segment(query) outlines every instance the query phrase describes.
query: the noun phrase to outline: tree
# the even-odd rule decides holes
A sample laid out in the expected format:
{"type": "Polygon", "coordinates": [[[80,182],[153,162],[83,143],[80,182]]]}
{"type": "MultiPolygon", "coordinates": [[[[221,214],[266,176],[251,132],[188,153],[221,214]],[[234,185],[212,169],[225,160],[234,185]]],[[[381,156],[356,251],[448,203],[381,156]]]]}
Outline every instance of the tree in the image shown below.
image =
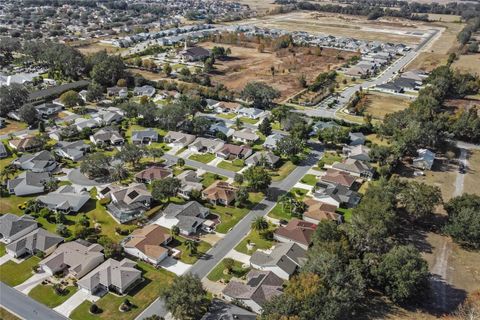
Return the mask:
{"type": "Polygon", "coordinates": [[[58,224],[62,224],[66,222],[66,219],[63,213],[59,212],[56,212],[55,215],[55,222],[58,224]]]}
{"type": "Polygon", "coordinates": [[[298,155],[302,153],[304,149],[305,145],[304,141],[296,137],[290,136],[285,136],[277,142],[276,147],[277,152],[284,156],[289,158],[294,163],[298,161],[298,155]]]}
{"type": "Polygon", "coordinates": [[[102,245],[104,249],[104,254],[107,259],[110,258],[117,258],[121,257],[122,253],[122,246],[115,242],[110,238],[107,236],[104,235],[100,236],[98,240],[98,244],[102,245]]]}
{"type": "Polygon", "coordinates": [[[1,170],[0,174],[3,183],[6,183],[7,179],[8,181],[11,175],[12,177],[15,173],[17,169],[16,168],[13,164],[8,164],[1,170]]]}
{"type": "Polygon", "coordinates": [[[199,319],[204,314],[209,303],[208,302],[206,293],[198,276],[189,273],[178,277],[175,277],[170,287],[169,287],[161,292],[161,296],[165,301],[166,308],[176,319],[183,320],[190,320],[199,319]]]}
{"type": "Polygon", "coordinates": [[[117,155],[118,158],[125,162],[129,163],[134,167],[136,167],[142,158],[144,154],[144,149],[134,144],[125,144],[117,155]]]}
{"type": "Polygon", "coordinates": [[[228,273],[230,273],[232,271],[235,261],[231,258],[226,258],[223,260],[223,264],[228,273]]]}
{"type": "Polygon", "coordinates": [[[83,102],[81,98],[77,92],[73,90],[69,90],[61,95],[59,99],[65,106],[65,107],[70,108],[75,106],[83,102]]]}
{"type": "Polygon", "coordinates": [[[102,153],[92,153],[87,155],[81,163],[80,167],[80,171],[84,174],[91,178],[98,178],[105,177],[109,175],[109,171],[110,161],[106,155],[102,153]]]}
{"type": "Polygon", "coordinates": [[[243,174],[246,181],[250,189],[254,191],[266,191],[271,183],[272,179],[268,172],[265,168],[261,167],[255,167],[251,166],[243,174]]]}
{"type": "Polygon", "coordinates": [[[294,195],[290,192],[287,192],[283,194],[278,198],[278,203],[281,204],[282,208],[282,212],[285,212],[285,209],[288,208],[291,210],[293,202],[295,199],[294,195]]]}
{"type": "Polygon", "coordinates": [[[179,235],[180,231],[180,230],[178,226],[179,225],[174,225],[173,227],[172,225],[171,232],[172,237],[175,237],[179,235]]]}
{"type": "Polygon", "coordinates": [[[269,136],[272,132],[272,127],[270,121],[266,116],[262,121],[258,127],[258,130],[265,136],[269,136]]]}
{"type": "Polygon", "coordinates": [[[450,235],[457,242],[464,246],[478,249],[480,246],[480,215],[477,213],[480,212],[480,196],[469,194],[466,194],[452,199],[445,205],[448,215],[448,221],[443,230],[450,235]]]}
{"type": "Polygon", "coordinates": [[[27,124],[31,125],[35,124],[38,120],[38,113],[34,106],[29,104],[28,104],[21,106],[18,112],[20,117],[22,121],[26,122],[27,124]]]}
{"type": "Polygon", "coordinates": [[[127,83],[126,79],[120,78],[122,79],[118,79],[116,85],[119,87],[127,87],[127,83]]]}
{"type": "Polygon", "coordinates": [[[252,221],[251,226],[252,229],[257,231],[258,232],[262,231],[267,230],[269,226],[267,221],[264,217],[258,216],[260,217],[257,217],[252,221]]]}
{"type": "Polygon", "coordinates": [[[45,131],[45,125],[44,121],[39,121],[38,126],[38,130],[40,133],[44,133],[45,131]]]}
{"type": "Polygon", "coordinates": [[[235,202],[235,206],[239,207],[242,206],[247,203],[249,197],[248,190],[244,187],[240,187],[236,194],[235,202]]]}
{"type": "Polygon", "coordinates": [[[291,113],[292,107],[285,105],[281,105],[272,109],[272,114],[273,118],[281,124],[291,113]]]}
{"type": "Polygon", "coordinates": [[[395,302],[401,302],[406,301],[421,293],[426,286],[429,275],[428,266],[425,260],[423,260],[418,250],[412,246],[395,246],[387,253],[383,257],[375,273],[379,284],[384,290],[387,295],[395,302]]]}
{"type": "Polygon", "coordinates": [[[237,117],[236,119],[235,117],[235,123],[234,125],[237,130],[240,130],[242,128],[243,124],[243,122],[241,118],[237,117]]]}
{"type": "Polygon", "coordinates": [[[70,233],[66,226],[63,224],[58,224],[56,228],[56,233],[60,235],[61,236],[65,237],[69,236],[69,232],[70,233]]]}
{"type": "Polygon", "coordinates": [[[164,154],[164,151],[162,149],[158,148],[150,148],[152,149],[148,149],[148,155],[152,157],[154,162],[155,162],[157,158],[161,158],[164,154]]]}
{"type": "Polygon", "coordinates": [[[252,102],[252,106],[257,108],[264,109],[268,109],[271,107],[273,100],[280,97],[280,92],[265,83],[259,82],[249,82],[244,88],[241,93],[241,97],[246,100],[252,102]]]}
{"type": "Polygon", "coordinates": [[[93,81],[88,85],[87,89],[86,100],[92,102],[96,101],[101,98],[102,98],[104,90],[104,89],[101,84],[98,83],[94,81],[93,81]]]}
{"type": "Polygon", "coordinates": [[[408,183],[404,183],[398,196],[399,200],[399,203],[403,205],[407,213],[416,218],[421,218],[432,214],[435,207],[436,206],[441,203],[442,199],[440,189],[436,186],[431,186],[423,183],[412,181],[408,183]]]}
{"type": "Polygon", "coordinates": [[[125,71],[124,72],[125,67],[122,58],[119,56],[110,56],[104,51],[97,53],[91,58],[93,65],[90,75],[93,80],[104,86],[112,86],[116,84],[119,79],[123,78],[125,71]]]}
{"type": "Polygon", "coordinates": [[[244,179],[243,175],[239,173],[235,173],[234,178],[234,182],[240,185],[243,184],[244,180],[244,179]]]}
{"type": "Polygon", "coordinates": [[[111,176],[115,181],[120,181],[126,179],[128,176],[128,170],[125,168],[123,163],[116,163],[114,164],[113,164],[110,170],[111,176]]]}
{"type": "Polygon", "coordinates": [[[198,243],[196,241],[188,239],[189,240],[185,240],[184,244],[186,249],[189,251],[190,256],[197,253],[197,251],[198,243]]]}
{"type": "Polygon", "coordinates": [[[160,180],[154,180],[152,184],[152,197],[158,201],[163,201],[161,200],[168,199],[176,195],[178,191],[181,186],[181,181],[174,177],[170,177],[160,180]]]}
{"type": "Polygon", "coordinates": [[[185,164],[185,160],[181,158],[180,157],[177,161],[177,165],[180,167],[183,167],[185,164]]]}
{"type": "Polygon", "coordinates": [[[163,67],[163,72],[167,75],[165,76],[170,76],[172,72],[172,68],[170,64],[169,63],[165,63],[163,67]]]}

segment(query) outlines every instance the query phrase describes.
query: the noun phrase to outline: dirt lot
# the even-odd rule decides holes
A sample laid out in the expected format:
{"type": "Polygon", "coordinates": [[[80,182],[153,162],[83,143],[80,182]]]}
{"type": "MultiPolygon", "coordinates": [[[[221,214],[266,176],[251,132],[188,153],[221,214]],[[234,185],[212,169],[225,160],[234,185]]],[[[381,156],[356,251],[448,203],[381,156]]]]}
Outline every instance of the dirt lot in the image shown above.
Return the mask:
{"type": "Polygon", "coordinates": [[[282,49],[274,54],[269,52],[259,53],[255,43],[249,43],[249,48],[208,42],[201,45],[209,49],[216,45],[230,48],[232,53],[228,60],[222,61],[217,60],[215,64],[216,70],[213,74],[213,81],[224,84],[230,89],[241,91],[249,81],[263,81],[273,86],[281,92],[281,96],[280,101],[303,89],[298,82],[300,75],[304,74],[308,82],[311,82],[319,73],[331,70],[343,64],[344,60],[337,59],[338,54],[346,60],[355,55],[355,53],[330,49],[324,49],[321,56],[313,55],[313,51],[307,48],[294,48],[292,53],[287,49],[282,49]],[[275,68],[275,75],[272,76],[271,66],[275,68]]]}
{"type": "Polygon", "coordinates": [[[76,50],[77,49],[82,53],[87,55],[90,54],[97,53],[95,52],[106,50],[108,54],[109,53],[112,54],[121,52],[121,51],[125,49],[115,47],[107,44],[99,43],[101,42],[95,42],[97,43],[93,43],[86,45],[80,46],[76,46],[76,50]]]}
{"type": "Polygon", "coordinates": [[[367,106],[366,113],[371,114],[373,118],[383,120],[386,115],[388,114],[406,109],[411,101],[408,99],[402,96],[395,95],[383,93],[372,92],[367,95],[367,106]]]}
{"type": "Polygon", "coordinates": [[[258,14],[263,14],[275,8],[280,7],[280,5],[278,5],[274,4],[274,0],[229,0],[227,1],[233,2],[237,2],[242,4],[247,5],[253,10],[257,11],[258,14]]]}
{"type": "Polygon", "coordinates": [[[476,194],[480,196],[480,190],[479,186],[480,180],[480,150],[471,150],[468,159],[468,171],[465,176],[464,183],[464,193],[471,193],[476,194]]]}
{"type": "Polygon", "coordinates": [[[462,55],[453,63],[453,67],[462,71],[465,72],[475,73],[480,75],[480,53],[475,54],[463,55],[462,55]]]}

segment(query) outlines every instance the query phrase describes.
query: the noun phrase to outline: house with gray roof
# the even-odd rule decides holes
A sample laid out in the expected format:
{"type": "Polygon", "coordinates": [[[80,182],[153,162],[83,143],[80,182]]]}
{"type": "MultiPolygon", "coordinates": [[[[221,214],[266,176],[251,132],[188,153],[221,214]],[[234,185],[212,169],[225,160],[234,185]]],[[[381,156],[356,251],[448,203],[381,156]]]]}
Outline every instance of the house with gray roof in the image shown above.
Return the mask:
{"type": "Polygon", "coordinates": [[[110,198],[111,202],[107,206],[107,211],[120,223],[125,223],[140,217],[149,209],[152,199],[151,194],[143,183],[136,183],[127,187],[112,185],[107,186],[103,188],[98,188],[97,196],[99,199],[104,198],[110,198]]]}
{"type": "Polygon", "coordinates": [[[64,241],[64,238],[55,234],[51,233],[46,230],[42,228],[37,228],[19,239],[11,243],[6,246],[6,252],[12,257],[17,258],[26,255],[33,255],[39,252],[41,252],[46,255],[52,253],[58,245],[64,241]]]}
{"type": "Polygon", "coordinates": [[[201,182],[201,178],[199,177],[198,176],[196,171],[192,170],[185,170],[177,176],[175,177],[180,180],[181,184],[181,186],[178,192],[178,195],[186,199],[190,199],[191,194],[194,190],[198,191],[202,191],[203,187],[203,185],[201,182]]]}
{"type": "Polygon", "coordinates": [[[435,159],[435,153],[427,149],[418,149],[417,151],[418,157],[414,158],[413,161],[413,166],[420,169],[425,170],[431,170],[432,167],[435,159]]]}
{"type": "Polygon", "coordinates": [[[69,159],[73,161],[77,161],[83,158],[84,155],[90,150],[90,146],[81,140],[71,142],[65,141],[59,141],[57,144],[57,148],[53,150],[57,155],[63,158],[69,159]]]}
{"type": "Polygon", "coordinates": [[[165,209],[161,218],[155,223],[170,229],[174,226],[178,226],[181,234],[188,235],[197,233],[202,226],[210,212],[209,209],[203,206],[199,203],[195,201],[191,201],[181,205],[170,203],[165,209]]]}
{"type": "Polygon", "coordinates": [[[280,159],[280,157],[275,155],[273,152],[269,151],[258,151],[247,159],[244,163],[248,166],[252,166],[263,165],[267,167],[272,168],[276,166],[280,159]]]}
{"type": "Polygon", "coordinates": [[[245,117],[252,119],[258,119],[264,114],[264,110],[256,108],[242,108],[237,111],[237,112],[240,116],[245,117]]]}
{"type": "Polygon", "coordinates": [[[83,118],[76,118],[74,121],[73,127],[74,125],[78,131],[81,131],[86,128],[91,128],[89,129],[97,128],[101,127],[103,124],[101,120],[102,119],[96,118],[87,119],[83,118]]]}
{"type": "Polygon", "coordinates": [[[208,308],[208,312],[200,320],[256,320],[257,316],[256,314],[250,311],[244,309],[231,303],[228,303],[222,300],[218,299],[213,299],[211,303],[208,308]]]}
{"type": "Polygon", "coordinates": [[[195,141],[188,146],[188,150],[199,153],[214,153],[221,149],[225,143],[223,140],[217,139],[211,139],[207,138],[199,137],[195,139],[195,141]]]}
{"type": "Polygon", "coordinates": [[[287,281],[298,269],[304,265],[307,259],[307,251],[294,242],[289,243],[279,243],[268,253],[258,250],[251,255],[250,262],[251,267],[263,271],[270,271],[274,273],[279,277],[287,281]]]}
{"type": "Polygon", "coordinates": [[[333,121],[329,121],[327,122],[323,121],[319,121],[315,123],[314,123],[312,127],[312,131],[311,131],[310,135],[314,135],[326,129],[332,128],[335,127],[340,127],[338,124],[333,121]]]}
{"type": "Polygon", "coordinates": [[[58,104],[52,103],[44,103],[34,107],[37,112],[38,117],[43,119],[47,119],[51,116],[56,114],[62,110],[63,106],[58,104]]]}
{"type": "Polygon", "coordinates": [[[231,137],[233,134],[235,130],[226,126],[227,125],[223,122],[218,122],[213,124],[212,124],[209,129],[209,132],[214,135],[215,135],[219,132],[223,133],[226,137],[231,137]]]}
{"type": "Polygon", "coordinates": [[[110,258],[91,271],[78,281],[77,284],[80,288],[85,290],[91,294],[101,291],[111,291],[117,294],[123,295],[140,282],[142,278],[142,274],[140,270],[135,268],[136,262],[129,259],[125,258],[120,261],[115,260],[110,258]]]}
{"type": "Polygon", "coordinates": [[[140,145],[148,145],[153,142],[158,142],[158,132],[152,128],[148,128],[148,129],[138,131],[134,131],[133,130],[131,139],[133,144],[140,145]]]}
{"type": "Polygon", "coordinates": [[[153,86],[149,85],[145,85],[143,86],[134,88],[133,93],[136,96],[142,96],[153,97],[155,94],[156,90],[153,86]]]}
{"type": "Polygon", "coordinates": [[[115,86],[113,87],[108,87],[107,90],[107,97],[115,97],[124,98],[128,96],[128,88],[124,87],[115,86]]]}
{"type": "Polygon", "coordinates": [[[359,193],[351,190],[347,187],[343,185],[334,185],[327,183],[321,182],[316,183],[316,189],[313,195],[315,199],[325,203],[333,205],[337,207],[337,208],[341,206],[349,208],[354,207],[359,203],[361,197],[359,193]]]}
{"type": "Polygon", "coordinates": [[[228,301],[239,301],[248,307],[257,314],[261,313],[263,305],[274,297],[282,294],[284,281],[273,272],[267,271],[252,270],[246,275],[246,283],[235,281],[230,281],[222,292],[223,297],[228,301]]]}
{"type": "Polygon", "coordinates": [[[365,141],[366,139],[363,133],[359,132],[350,132],[349,135],[350,142],[349,145],[352,146],[361,145],[365,144],[365,141]]]}
{"type": "Polygon", "coordinates": [[[84,190],[78,190],[74,187],[70,185],[65,185],[60,187],[56,190],[45,195],[37,197],[37,200],[44,206],[54,211],[59,212],[66,214],[78,212],[89,200],[90,196],[89,192],[84,190]]]}
{"type": "Polygon", "coordinates": [[[194,135],[173,131],[169,131],[165,136],[164,138],[164,142],[170,144],[171,144],[176,147],[185,147],[192,143],[195,139],[197,137],[194,135]]]}
{"type": "Polygon", "coordinates": [[[0,159],[8,157],[8,152],[5,146],[1,141],[0,143],[0,159]]]}
{"type": "Polygon", "coordinates": [[[34,154],[24,154],[19,158],[18,158],[12,162],[14,165],[24,170],[29,170],[35,172],[50,172],[54,170],[57,166],[57,161],[56,163],[55,158],[48,150],[44,150],[34,154]]]}
{"type": "Polygon", "coordinates": [[[233,135],[232,136],[233,140],[239,142],[247,144],[252,144],[259,139],[259,136],[252,130],[248,128],[244,128],[246,129],[238,130],[234,131],[233,135]]]}
{"type": "Polygon", "coordinates": [[[10,213],[6,213],[0,216],[0,241],[4,243],[8,244],[24,236],[39,227],[35,219],[27,215],[19,216],[10,213]]]}
{"type": "Polygon", "coordinates": [[[109,145],[116,146],[121,145],[125,142],[123,138],[118,131],[110,128],[104,128],[106,129],[101,129],[91,136],[90,135],[90,140],[96,145],[109,145]]]}
{"type": "MultiPolygon", "coordinates": [[[[354,159],[349,158],[341,162],[336,162],[331,165],[331,168],[345,172],[349,173],[353,176],[360,177],[370,180],[373,176],[373,170],[371,166],[366,162],[354,159]]],[[[329,166],[324,166],[327,167],[329,166]]]]}
{"type": "Polygon", "coordinates": [[[10,194],[14,194],[17,196],[23,196],[41,193],[45,192],[45,184],[52,179],[48,172],[39,172],[25,171],[15,178],[7,181],[7,189],[10,194]]]}
{"type": "Polygon", "coordinates": [[[270,150],[275,150],[277,146],[277,143],[285,137],[286,136],[278,133],[274,133],[266,137],[263,147],[270,150]]]}
{"type": "Polygon", "coordinates": [[[342,153],[349,158],[352,159],[369,162],[370,160],[369,151],[370,153],[370,148],[367,147],[361,144],[360,145],[352,146],[344,146],[342,149],[342,153]]]}

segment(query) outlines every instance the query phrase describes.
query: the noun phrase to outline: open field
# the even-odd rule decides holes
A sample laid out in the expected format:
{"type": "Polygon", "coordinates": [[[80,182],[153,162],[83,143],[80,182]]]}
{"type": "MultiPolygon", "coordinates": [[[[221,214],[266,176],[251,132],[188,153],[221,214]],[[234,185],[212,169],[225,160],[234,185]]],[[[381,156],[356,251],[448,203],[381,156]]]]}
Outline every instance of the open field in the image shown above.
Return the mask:
{"type": "Polygon", "coordinates": [[[135,69],[129,68],[131,69],[126,69],[130,72],[135,75],[136,74],[138,74],[144,77],[145,79],[153,81],[156,81],[164,78],[164,75],[161,73],[156,73],[144,70],[135,69]]]}
{"type": "Polygon", "coordinates": [[[367,95],[367,108],[365,112],[373,116],[373,118],[383,120],[386,115],[392,113],[403,110],[407,108],[411,100],[401,96],[383,93],[371,92],[367,95]]]}
{"type": "Polygon", "coordinates": [[[248,5],[251,9],[256,11],[259,14],[264,14],[273,9],[274,9],[281,6],[280,5],[276,5],[273,0],[238,0],[240,1],[234,0],[227,0],[230,2],[236,2],[241,4],[248,5]]]}
{"type": "Polygon", "coordinates": [[[310,84],[320,73],[333,69],[341,65],[348,59],[356,54],[352,52],[342,51],[334,49],[324,49],[321,56],[315,55],[311,49],[305,48],[293,48],[294,52],[290,52],[289,49],[281,49],[275,53],[267,52],[258,52],[256,43],[247,43],[248,47],[222,44],[218,43],[207,42],[202,44],[203,47],[210,48],[214,46],[222,46],[231,49],[232,53],[228,59],[223,61],[217,60],[215,64],[216,69],[212,74],[212,78],[214,82],[223,84],[231,90],[241,91],[248,82],[253,81],[262,81],[272,86],[281,92],[281,101],[303,89],[298,80],[303,73],[310,84]],[[275,75],[272,77],[271,67],[275,67],[275,75]],[[345,60],[340,60],[340,56],[345,60]]]}
{"type": "Polygon", "coordinates": [[[464,185],[464,189],[466,193],[472,193],[476,194],[480,196],[479,182],[480,180],[480,150],[472,150],[468,158],[469,165],[468,166],[468,171],[465,176],[464,185]]]}
{"type": "Polygon", "coordinates": [[[480,75],[480,53],[475,54],[461,55],[453,64],[453,68],[458,69],[464,72],[466,72],[475,73],[480,75]]]}
{"type": "Polygon", "coordinates": [[[428,14],[428,18],[430,21],[449,22],[454,22],[461,21],[461,17],[457,15],[438,14],[428,14]]]}
{"type": "Polygon", "coordinates": [[[126,49],[116,47],[108,44],[104,44],[99,42],[95,42],[86,45],[76,46],[76,50],[77,48],[82,54],[86,54],[86,55],[95,53],[100,51],[104,51],[104,50],[108,53],[109,53],[113,54],[118,53],[126,49]]]}

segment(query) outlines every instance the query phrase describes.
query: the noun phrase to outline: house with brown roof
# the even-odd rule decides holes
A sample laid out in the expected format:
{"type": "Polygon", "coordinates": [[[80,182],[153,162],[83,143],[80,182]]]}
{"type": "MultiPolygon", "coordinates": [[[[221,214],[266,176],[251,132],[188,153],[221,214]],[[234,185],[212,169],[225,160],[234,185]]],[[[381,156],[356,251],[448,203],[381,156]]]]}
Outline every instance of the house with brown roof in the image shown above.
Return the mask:
{"type": "Polygon", "coordinates": [[[221,204],[226,206],[236,199],[236,193],[238,189],[227,182],[218,180],[205,189],[202,193],[202,198],[208,201],[213,204],[221,204]]]}
{"type": "Polygon", "coordinates": [[[282,294],[284,280],[279,277],[274,273],[269,271],[265,271],[251,270],[246,277],[246,283],[235,281],[230,281],[224,289],[223,288],[222,294],[225,300],[230,301],[238,301],[248,307],[253,311],[259,314],[261,313],[263,305],[274,297],[282,294]]]}
{"type": "Polygon", "coordinates": [[[327,204],[327,203],[315,200],[311,198],[304,200],[305,205],[306,203],[307,209],[303,215],[303,219],[308,222],[316,224],[323,220],[331,220],[339,222],[343,221],[343,216],[337,213],[336,212],[337,207],[331,204],[327,204]]]}
{"type": "Polygon", "coordinates": [[[357,178],[351,175],[347,172],[333,169],[327,169],[327,173],[319,178],[323,182],[332,184],[337,185],[342,185],[349,188],[355,183],[356,179],[357,178]]]}
{"type": "Polygon", "coordinates": [[[252,153],[252,149],[250,147],[242,145],[225,144],[220,150],[216,152],[216,156],[220,158],[227,159],[245,159],[249,157],[252,153]]]}
{"type": "Polygon", "coordinates": [[[166,246],[172,239],[169,230],[162,227],[156,224],[151,224],[139,229],[134,230],[126,239],[123,243],[123,247],[125,252],[142,260],[150,263],[154,265],[158,265],[162,261],[168,256],[168,250],[166,246]]]}
{"type": "Polygon", "coordinates": [[[316,224],[294,218],[295,219],[290,220],[288,224],[283,227],[279,227],[274,233],[274,239],[280,242],[288,243],[291,242],[298,244],[303,249],[307,250],[310,245],[312,241],[312,238],[316,228],[316,224]]]}
{"type": "Polygon", "coordinates": [[[161,180],[169,177],[173,177],[173,171],[169,168],[158,166],[153,166],[141,171],[135,175],[135,178],[137,182],[142,183],[152,183],[153,180],[161,180]]]}
{"type": "Polygon", "coordinates": [[[41,148],[42,148],[43,144],[41,140],[37,137],[33,136],[28,136],[26,137],[17,139],[13,139],[9,141],[9,146],[13,149],[18,151],[19,152],[30,152],[35,151],[41,148]]]}

